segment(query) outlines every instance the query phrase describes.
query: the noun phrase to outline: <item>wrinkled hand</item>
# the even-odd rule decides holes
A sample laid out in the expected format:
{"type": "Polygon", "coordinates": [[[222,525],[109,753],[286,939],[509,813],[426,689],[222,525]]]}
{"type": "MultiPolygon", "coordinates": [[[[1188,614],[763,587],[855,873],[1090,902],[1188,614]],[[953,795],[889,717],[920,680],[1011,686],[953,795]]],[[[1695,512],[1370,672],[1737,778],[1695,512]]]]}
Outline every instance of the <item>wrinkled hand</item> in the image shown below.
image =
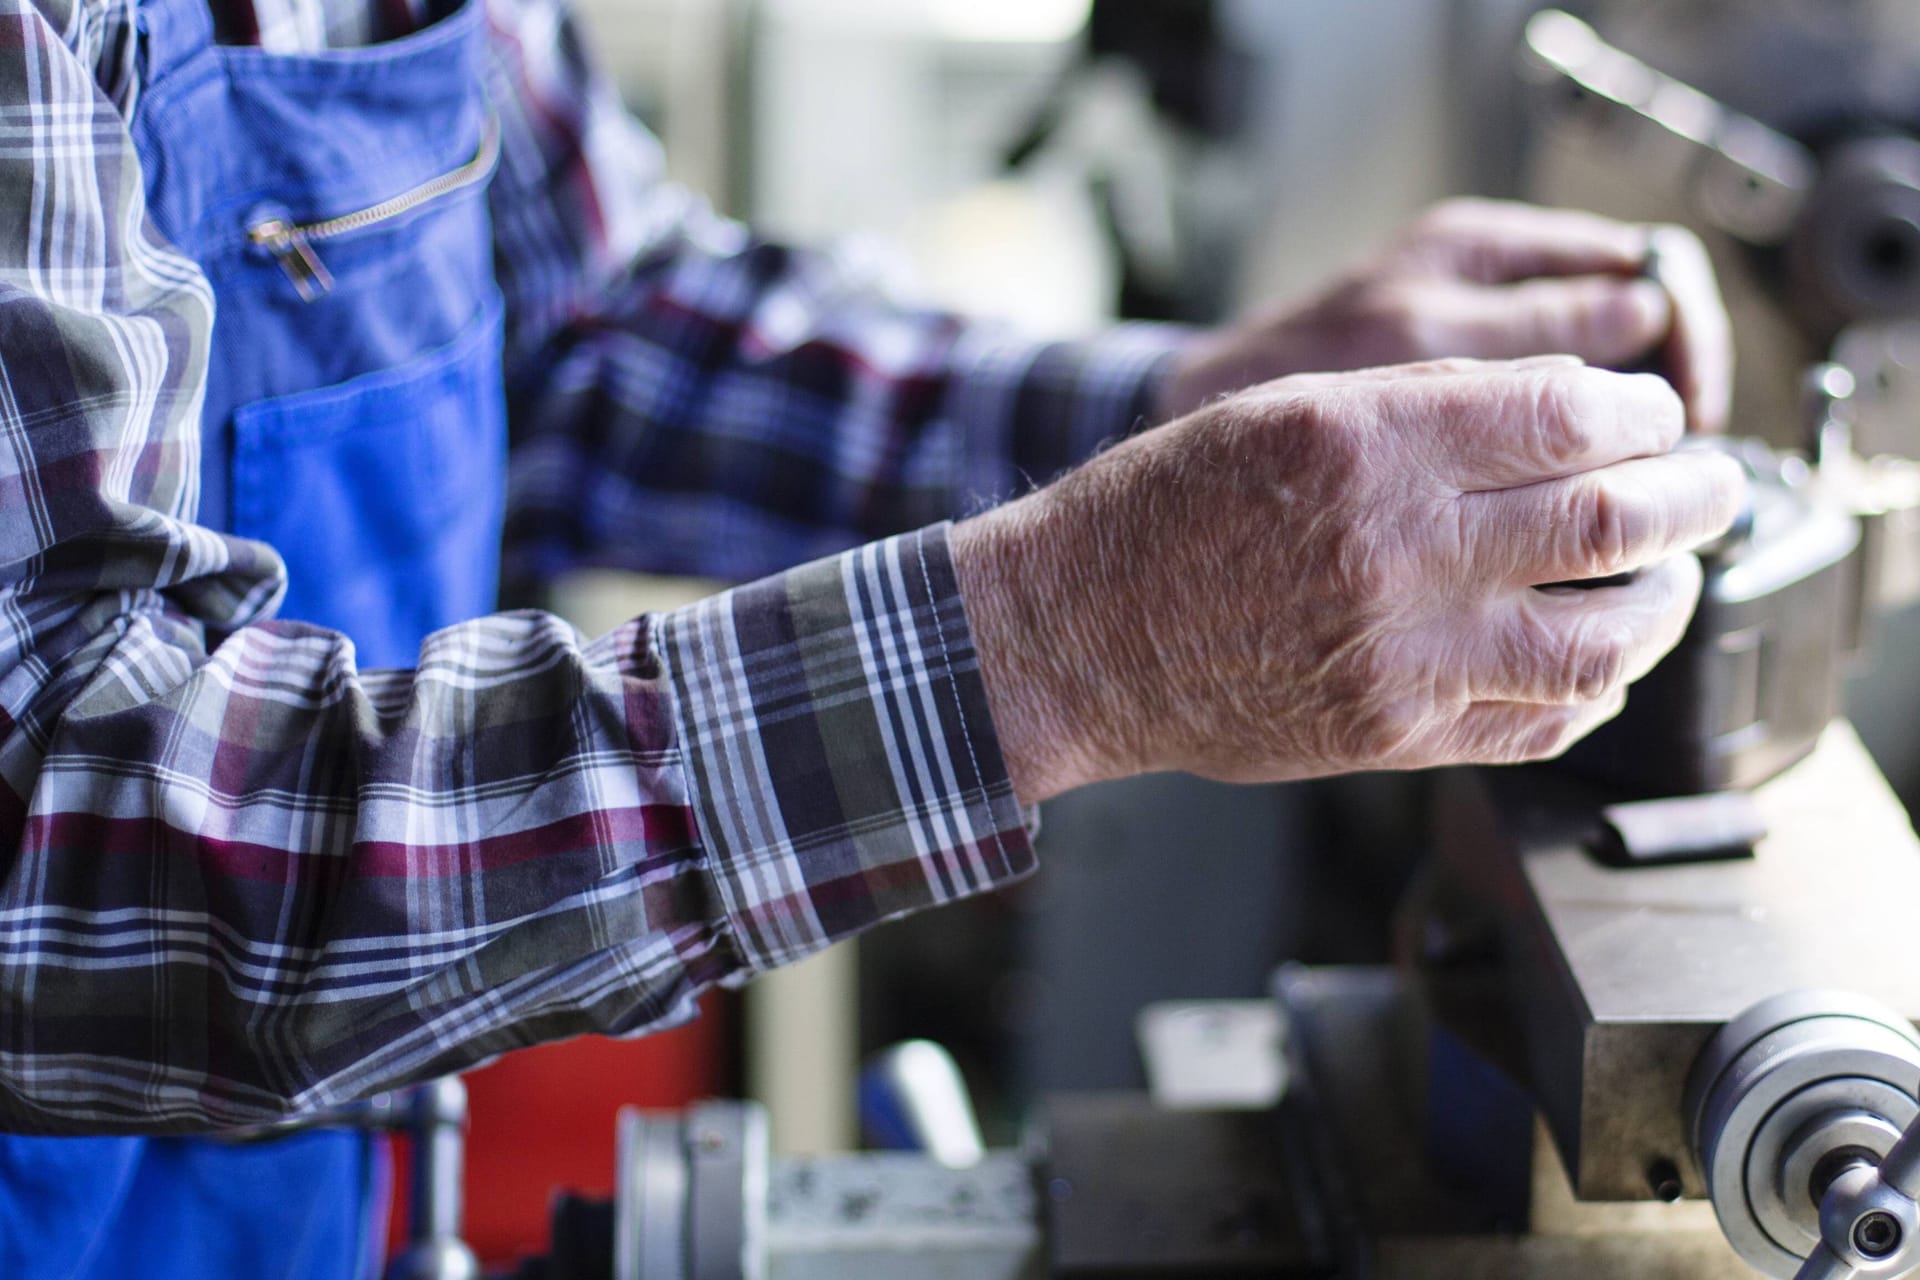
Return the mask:
{"type": "Polygon", "coordinates": [[[1555,755],[1620,709],[1626,687],[1680,638],[1700,591],[1700,565],[1686,550],[1728,527],[1743,496],[1738,466],[1713,452],[1666,453],[1682,434],[1682,403],[1663,379],[1593,370],[1565,358],[1507,363],[1464,361],[1282,379],[1130,439],[1048,488],[955,527],[953,551],[1002,745],[1020,798],[1030,803],[1089,781],[1173,768],[1229,780],[1280,780],[1342,771],[1531,759],[1555,755]],[[1632,585],[1584,591],[1536,585],[1606,575],[1643,567],[1632,585]]]}
{"type": "Polygon", "coordinates": [[[1602,366],[1656,365],[1679,389],[1692,430],[1723,431],[1729,408],[1733,360],[1729,324],[1706,250],[1684,227],[1625,224],[1589,214],[1488,200],[1454,200],[1429,211],[1384,251],[1298,305],[1271,309],[1199,338],[1179,360],[1161,388],[1160,407],[1166,417],[1191,410],[1212,397],[1290,373],[1345,370],[1447,357],[1514,358],[1560,351],[1602,366]],[[1659,282],[1643,274],[1650,244],[1659,246],[1659,282]]]}

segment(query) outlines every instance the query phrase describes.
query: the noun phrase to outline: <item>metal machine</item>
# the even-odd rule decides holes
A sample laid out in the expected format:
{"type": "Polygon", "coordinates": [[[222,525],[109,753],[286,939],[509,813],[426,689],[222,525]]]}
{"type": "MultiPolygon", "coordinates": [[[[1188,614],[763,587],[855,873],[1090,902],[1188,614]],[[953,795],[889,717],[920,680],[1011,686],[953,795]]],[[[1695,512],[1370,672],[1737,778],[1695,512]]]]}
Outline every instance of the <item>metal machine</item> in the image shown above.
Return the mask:
{"type": "MultiPolygon", "coordinates": [[[[1763,443],[1741,447],[1756,481],[1754,526],[1714,555],[1705,604],[1680,649],[1634,694],[1625,720],[1561,765],[1451,772],[1438,784],[1431,866],[1403,909],[1394,966],[1283,970],[1268,1000],[1154,1010],[1145,1039],[1154,1094],[1075,1094],[1050,1099],[1021,1149],[776,1158],[751,1104],[709,1103],[682,1114],[624,1114],[614,1198],[556,1202],[553,1254],[524,1264],[522,1280],[759,1280],[1200,1276],[1424,1280],[1429,1277],[1838,1280],[1909,1275],[1920,1267],[1920,972],[1911,942],[1920,905],[1920,836],[1838,707],[1841,674],[1876,612],[1920,600],[1920,408],[1920,57],[1920,7],[1909,1],[1739,3],[1602,5],[1597,27],[1560,12],[1534,16],[1519,51],[1539,116],[1535,195],[1694,224],[1709,235],[1733,301],[1745,369],[1737,415],[1763,443]],[[1643,208],[1620,207],[1619,174],[1645,189],[1643,208]]],[[[441,1161],[428,1169],[413,1274],[469,1274],[441,1161]]],[[[452,1099],[428,1093],[414,1115],[425,1142],[457,1140],[452,1099]]],[[[905,1087],[904,1111],[930,1107],[927,1087],[905,1087]]]]}
{"type": "Polygon", "coordinates": [[[1745,794],[1766,834],[1703,859],[1622,865],[1604,853],[1621,795],[1548,767],[1456,772],[1445,785],[1432,877],[1405,914],[1402,963],[1388,968],[1289,969],[1276,977],[1272,1001],[1189,1006],[1149,1037],[1158,1094],[1075,1094],[1049,1099],[1031,1144],[954,1166],[898,1152],[773,1159],[752,1105],[709,1103],[682,1116],[630,1113],[621,1124],[620,1187],[612,1205],[560,1204],[554,1258],[527,1268],[529,1280],[868,1277],[1213,1276],[1682,1278],[1904,1276],[1920,1263],[1920,1140],[1902,1136],[1920,1116],[1920,966],[1910,962],[1911,904],[1920,900],[1920,840],[1851,731],[1837,722],[1803,760],[1745,794]]]}
{"type": "Polygon", "coordinates": [[[1643,61],[1564,12],[1536,15],[1520,50],[1539,116],[1535,194],[1580,199],[1580,185],[1631,173],[1652,206],[1615,213],[1689,221],[1709,235],[1732,292],[1746,368],[1739,416],[1771,444],[1743,448],[1756,482],[1754,526],[1712,559],[1705,603],[1682,647],[1635,694],[1625,719],[1560,765],[1454,772],[1439,785],[1431,869],[1404,909],[1396,966],[1283,971],[1268,1003],[1198,1006],[1161,1020],[1148,1048],[1161,1095],[1071,1095],[1049,1100],[1030,1145],[957,1167],[898,1153],[773,1160],[752,1108],[725,1104],[623,1121],[620,1190],[611,1206],[563,1203],[546,1280],[870,1276],[1684,1277],[1899,1277],[1920,1266],[1920,971],[1908,942],[1920,896],[1920,843],[1905,812],[1838,709],[1841,674],[1874,613],[1920,597],[1920,323],[1920,81],[1875,44],[1920,45],[1920,20],[1910,5],[1695,5],[1603,8],[1643,61]],[[1653,68],[1667,28],[1698,54],[1717,21],[1733,34],[1747,70],[1710,83],[1730,104],[1653,68]],[[1779,89],[1752,76],[1795,49],[1871,73],[1841,90],[1779,89]],[[1277,1082],[1250,1105],[1194,1107],[1253,1079],[1277,1082]]]}

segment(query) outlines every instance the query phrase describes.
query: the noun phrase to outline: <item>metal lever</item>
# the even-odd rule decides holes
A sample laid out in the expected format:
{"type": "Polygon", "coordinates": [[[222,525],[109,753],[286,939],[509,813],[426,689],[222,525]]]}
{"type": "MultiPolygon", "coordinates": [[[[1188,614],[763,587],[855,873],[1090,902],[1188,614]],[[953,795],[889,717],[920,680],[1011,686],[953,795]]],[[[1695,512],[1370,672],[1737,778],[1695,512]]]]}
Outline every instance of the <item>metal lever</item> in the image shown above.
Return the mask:
{"type": "Polygon", "coordinates": [[[963,1078],[952,1056],[942,1046],[926,1040],[910,1040],[895,1045],[877,1055],[862,1073],[859,1084],[861,1114],[871,1138],[879,1148],[920,1150],[948,1168],[970,1168],[985,1156],[984,1143],[963,1078]]]}
{"type": "Polygon", "coordinates": [[[1634,169],[1655,181],[1690,193],[1696,210],[1707,222],[1739,240],[1756,245],[1778,244],[1788,237],[1819,173],[1812,152],[1795,140],[1658,71],[1603,40],[1588,24],[1558,9],[1536,14],[1525,27],[1523,73],[1557,92],[1554,104],[1562,121],[1587,126],[1587,131],[1633,151],[1634,169]]]}
{"type": "Polygon", "coordinates": [[[1920,1120],[1917,1116],[1876,1167],[1864,1159],[1848,1164],[1836,1173],[1820,1203],[1820,1243],[1803,1264],[1794,1280],[1853,1280],[1866,1277],[1898,1277],[1920,1266],[1920,1120]]]}
{"type": "Polygon", "coordinates": [[[461,1237],[463,1210],[464,1144],[467,1113],[467,1090],[459,1077],[447,1076],[414,1088],[407,1100],[407,1118],[404,1128],[412,1140],[412,1173],[408,1246],[390,1263],[386,1280],[478,1280],[480,1269],[475,1255],[461,1237]]]}

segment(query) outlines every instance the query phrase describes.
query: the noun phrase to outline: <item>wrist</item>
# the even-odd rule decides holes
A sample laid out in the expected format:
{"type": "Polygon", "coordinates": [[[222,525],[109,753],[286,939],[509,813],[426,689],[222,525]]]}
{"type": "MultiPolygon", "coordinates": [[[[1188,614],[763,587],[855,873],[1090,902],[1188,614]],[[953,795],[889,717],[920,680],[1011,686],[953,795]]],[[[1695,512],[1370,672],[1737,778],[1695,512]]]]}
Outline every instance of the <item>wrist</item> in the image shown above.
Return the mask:
{"type": "Polygon", "coordinates": [[[1089,626],[1071,583],[1085,577],[1086,559],[1078,563],[1050,489],[955,525],[948,543],[1002,754],[1018,800],[1031,805],[1077,787],[1124,773],[1106,762],[1099,693],[1102,678],[1093,669],[1089,626]]]}
{"type": "Polygon", "coordinates": [[[1300,314],[1275,310],[1202,332],[1192,337],[1169,363],[1154,393],[1159,423],[1187,415],[1213,401],[1284,376],[1331,367],[1314,326],[1300,314]]]}
{"type": "Polygon", "coordinates": [[[1151,425],[1161,425],[1191,412],[1208,398],[1211,366],[1217,357],[1223,335],[1221,330],[1213,329],[1196,333],[1186,339],[1163,365],[1151,392],[1151,425]]]}

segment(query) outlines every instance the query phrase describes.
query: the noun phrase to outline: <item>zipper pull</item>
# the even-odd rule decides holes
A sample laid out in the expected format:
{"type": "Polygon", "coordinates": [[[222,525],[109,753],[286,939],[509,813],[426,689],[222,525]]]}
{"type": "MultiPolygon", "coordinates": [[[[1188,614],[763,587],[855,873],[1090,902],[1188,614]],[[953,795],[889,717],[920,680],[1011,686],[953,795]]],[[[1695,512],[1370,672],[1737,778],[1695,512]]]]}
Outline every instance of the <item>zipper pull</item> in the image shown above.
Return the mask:
{"type": "Polygon", "coordinates": [[[249,238],[254,244],[263,248],[275,257],[304,301],[313,302],[328,292],[333,284],[333,278],[298,227],[278,217],[256,222],[248,228],[249,238]]]}

